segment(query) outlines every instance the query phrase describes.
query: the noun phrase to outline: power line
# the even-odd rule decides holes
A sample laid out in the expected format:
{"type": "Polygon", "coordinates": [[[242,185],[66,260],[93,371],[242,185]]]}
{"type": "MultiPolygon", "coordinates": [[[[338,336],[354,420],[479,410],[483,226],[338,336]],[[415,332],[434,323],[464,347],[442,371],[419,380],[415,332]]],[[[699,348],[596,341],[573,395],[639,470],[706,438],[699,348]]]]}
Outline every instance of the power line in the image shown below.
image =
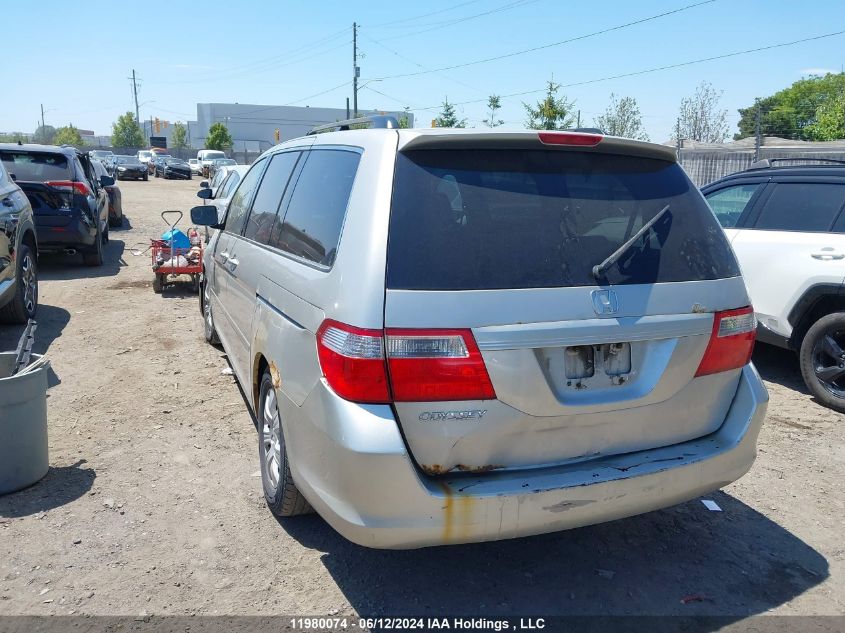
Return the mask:
{"type": "Polygon", "coordinates": [[[378,80],[385,80],[415,76],[435,72],[447,71],[514,57],[582,40],[620,30],[692,9],[697,7],[715,2],[715,0],[703,0],[693,4],[640,19],[560,41],[496,56],[435,69],[423,71],[379,77],[378,80]]]}
{"type": "Polygon", "coordinates": [[[321,96],[328,93],[346,86],[352,83],[351,81],[346,81],[333,87],[297,100],[283,104],[283,106],[288,106],[303,102],[316,97],[321,96]]]}
{"type": "MultiPolygon", "coordinates": [[[[804,38],[797,40],[748,49],[689,61],[636,71],[560,85],[561,88],[575,87],[617,79],[631,77],[713,61],[774,49],[781,48],[842,35],[845,30],[836,32],[804,38]]],[[[545,88],[531,90],[501,95],[500,98],[508,98],[533,94],[544,91],[545,88]]],[[[484,98],[453,103],[453,105],[463,105],[484,102],[484,98]]],[[[430,108],[418,108],[426,110],[430,108]]]]}
{"type": "Polygon", "coordinates": [[[435,30],[437,30],[482,17],[535,3],[540,0],[516,0],[503,6],[480,13],[465,17],[431,24],[421,30],[392,36],[383,38],[385,40],[391,40],[401,38],[405,38],[435,30]]]}
{"type": "Polygon", "coordinates": [[[482,0],[468,0],[468,1],[442,9],[428,13],[411,17],[401,19],[374,25],[370,28],[379,28],[399,24],[399,23],[411,21],[428,17],[457,9],[468,5],[475,4],[482,0]]]}

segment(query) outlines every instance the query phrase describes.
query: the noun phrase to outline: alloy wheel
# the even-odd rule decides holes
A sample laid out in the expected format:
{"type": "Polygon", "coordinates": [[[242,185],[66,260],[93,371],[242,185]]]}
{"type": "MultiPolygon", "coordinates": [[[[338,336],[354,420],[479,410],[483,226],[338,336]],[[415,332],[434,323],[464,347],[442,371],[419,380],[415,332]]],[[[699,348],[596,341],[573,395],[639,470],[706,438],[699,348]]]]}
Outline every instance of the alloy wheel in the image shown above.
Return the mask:
{"type": "Polygon", "coordinates": [[[266,479],[272,488],[273,492],[277,491],[281,475],[282,452],[281,443],[281,427],[275,391],[270,386],[265,393],[262,411],[262,439],[264,450],[264,462],[263,467],[265,471],[266,479]]]}
{"type": "Polygon", "coordinates": [[[812,354],[813,366],[816,377],[825,389],[840,398],[845,398],[845,331],[834,329],[830,329],[817,339],[813,346],[812,354]]]}
{"type": "Polygon", "coordinates": [[[31,255],[28,252],[24,257],[21,263],[21,281],[23,285],[24,295],[24,305],[27,315],[33,315],[36,309],[38,298],[38,285],[36,268],[35,263],[31,255]]]}

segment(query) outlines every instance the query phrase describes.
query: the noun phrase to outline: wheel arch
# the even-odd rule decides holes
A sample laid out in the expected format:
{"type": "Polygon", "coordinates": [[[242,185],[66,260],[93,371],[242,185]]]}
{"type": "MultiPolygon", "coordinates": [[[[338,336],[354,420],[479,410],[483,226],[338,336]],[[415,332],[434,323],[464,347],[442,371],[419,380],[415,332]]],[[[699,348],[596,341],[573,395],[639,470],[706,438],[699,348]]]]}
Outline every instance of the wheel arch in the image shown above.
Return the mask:
{"type": "Polygon", "coordinates": [[[37,246],[37,242],[34,231],[28,227],[21,238],[21,243],[27,245],[32,251],[37,263],[39,255],[37,246]]]}
{"type": "Polygon", "coordinates": [[[793,307],[788,316],[788,320],[793,329],[789,342],[791,349],[799,350],[804,337],[812,325],[820,318],[832,313],[845,311],[845,295],[842,284],[818,284],[807,289],[793,307]]]}

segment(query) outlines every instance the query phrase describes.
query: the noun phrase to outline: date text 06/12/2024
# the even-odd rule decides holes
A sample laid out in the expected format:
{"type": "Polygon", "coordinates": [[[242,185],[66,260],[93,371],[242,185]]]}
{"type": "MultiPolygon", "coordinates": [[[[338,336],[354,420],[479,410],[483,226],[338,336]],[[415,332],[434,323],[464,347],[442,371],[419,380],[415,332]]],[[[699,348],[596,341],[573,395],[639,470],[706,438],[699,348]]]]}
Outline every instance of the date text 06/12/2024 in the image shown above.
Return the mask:
{"type": "Polygon", "coordinates": [[[545,620],[541,618],[520,618],[516,621],[481,618],[441,617],[428,617],[424,618],[402,617],[350,618],[344,617],[297,617],[290,620],[289,624],[292,629],[307,631],[341,631],[350,629],[371,630],[394,630],[401,631],[416,630],[420,631],[441,630],[476,631],[540,630],[545,629],[545,620]]]}

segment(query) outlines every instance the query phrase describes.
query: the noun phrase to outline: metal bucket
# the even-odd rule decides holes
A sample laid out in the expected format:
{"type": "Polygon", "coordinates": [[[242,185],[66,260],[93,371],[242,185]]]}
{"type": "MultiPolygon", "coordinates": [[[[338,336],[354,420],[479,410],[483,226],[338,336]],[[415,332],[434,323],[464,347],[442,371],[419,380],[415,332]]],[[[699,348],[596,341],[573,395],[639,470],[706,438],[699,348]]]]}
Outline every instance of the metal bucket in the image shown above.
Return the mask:
{"type": "MultiPolygon", "coordinates": [[[[49,363],[38,369],[28,373],[11,376],[16,357],[14,352],[0,353],[0,495],[19,490],[35,483],[45,476],[49,468],[46,395],[48,384],[49,363]]],[[[38,359],[40,355],[32,354],[31,361],[38,359]]]]}

